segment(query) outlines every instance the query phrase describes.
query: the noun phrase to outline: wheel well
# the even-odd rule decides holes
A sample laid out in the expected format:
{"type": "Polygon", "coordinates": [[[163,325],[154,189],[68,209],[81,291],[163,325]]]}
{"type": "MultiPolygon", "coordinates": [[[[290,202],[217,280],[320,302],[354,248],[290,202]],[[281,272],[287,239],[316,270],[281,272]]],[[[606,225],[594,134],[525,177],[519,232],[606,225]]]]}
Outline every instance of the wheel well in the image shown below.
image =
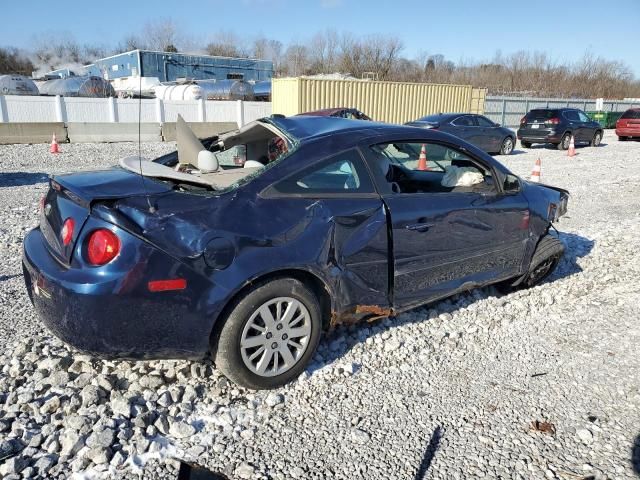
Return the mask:
{"type": "Polygon", "coordinates": [[[246,284],[228,300],[223,309],[217,317],[210,336],[210,343],[212,350],[215,346],[216,340],[227,315],[239,300],[241,298],[257,284],[264,283],[280,278],[293,278],[298,280],[310,288],[318,300],[321,310],[322,320],[324,329],[328,328],[331,320],[331,296],[328,288],[324,282],[317,276],[305,270],[293,269],[286,269],[273,272],[263,275],[252,280],[246,284]]]}

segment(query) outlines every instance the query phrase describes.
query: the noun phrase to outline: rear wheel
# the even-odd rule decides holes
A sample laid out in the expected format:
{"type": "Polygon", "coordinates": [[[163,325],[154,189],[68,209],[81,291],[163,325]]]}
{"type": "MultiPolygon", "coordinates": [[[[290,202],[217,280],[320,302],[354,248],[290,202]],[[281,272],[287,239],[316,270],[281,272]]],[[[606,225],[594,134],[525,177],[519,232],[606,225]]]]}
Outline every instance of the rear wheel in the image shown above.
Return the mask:
{"type": "Polygon", "coordinates": [[[602,132],[598,131],[596,131],[590,143],[590,146],[594,147],[598,147],[600,145],[602,138],[602,132]]]}
{"type": "Polygon", "coordinates": [[[562,138],[559,144],[557,144],[557,149],[562,150],[566,150],[569,148],[571,139],[571,134],[569,133],[565,133],[562,138]]]}
{"type": "Polygon", "coordinates": [[[521,140],[521,142],[520,142],[523,148],[531,148],[532,144],[532,143],[521,140]]]}
{"type": "Polygon", "coordinates": [[[501,146],[500,153],[502,155],[509,155],[512,153],[514,146],[514,141],[512,137],[506,137],[503,141],[501,146]]]}
{"type": "Polygon", "coordinates": [[[321,331],[321,311],[317,299],[310,289],[297,279],[289,278],[281,278],[257,285],[233,305],[227,317],[220,319],[223,323],[216,343],[213,347],[215,364],[230,380],[242,386],[253,389],[268,389],[282,386],[300,375],[308,363],[318,344],[321,331]]]}

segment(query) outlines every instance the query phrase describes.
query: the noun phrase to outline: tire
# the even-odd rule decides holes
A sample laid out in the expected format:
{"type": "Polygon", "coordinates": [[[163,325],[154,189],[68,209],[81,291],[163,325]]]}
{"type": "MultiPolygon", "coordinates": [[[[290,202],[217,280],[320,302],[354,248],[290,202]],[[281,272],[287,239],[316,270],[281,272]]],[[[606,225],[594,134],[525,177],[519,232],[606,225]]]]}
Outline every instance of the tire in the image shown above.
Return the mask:
{"type": "Polygon", "coordinates": [[[513,152],[515,142],[513,138],[509,136],[508,135],[503,141],[501,145],[500,152],[498,152],[502,155],[509,155],[513,152]]]}
{"type": "Polygon", "coordinates": [[[556,145],[557,149],[560,150],[567,150],[569,147],[570,142],[571,138],[571,134],[569,133],[565,133],[562,138],[559,144],[556,145]]]}
{"type": "Polygon", "coordinates": [[[602,138],[602,132],[600,131],[596,131],[590,143],[590,146],[594,147],[598,147],[600,145],[602,138]]]}
{"type": "Polygon", "coordinates": [[[524,148],[531,148],[532,144],[532,143],[524,141],[521,140],[521,146],[524,148]]]}
{"type": "Polygon", "coordinates": [[[292,278],[281,278],[258,284],[230,307],[228,315],[218,320],[223,322],[218,335],[212,342],[214,362],[219,370],[234,383],[250,389],[272,389],[283,385],[298,377],[308,364],[318,345],[322,327],[321,311],[318,300],[311,290],[300,281],[292,278]],[[293,319],[286,321],[288,309],[293,309],[293,319]],[[297,333],[308,332],[305,336],[294,336],[293,330],[297,333]],[[242,342],[250,346],[242,348],[242,342]],[[288,356],[290,366],[286,366],[288,356]]]}
{"type": "Polygon", "coordinates": [[[564,253],[564,246],[557,237],[547,234],[539,242],[530,263],[528,272],[523,278],[520,284],[523,288],[528,288],[540,283],[554,271],[564,253]]]}
{"type": "Polygon", "coordinates": [[[494,285],[497,290],[504,295],[512,292],[512,291],[531,287],[540,283],[552,273],[555,269],[564,252],[564,246],[557,238],[547,234],[539,242],[530,263],[528,271],[525,275],[508,280],[502,281],[494,285]],[[546,267],[541,271],[537,267],[546,267]],[[543,265],[547,260],[549,260],[549,264],[543,265]]]}

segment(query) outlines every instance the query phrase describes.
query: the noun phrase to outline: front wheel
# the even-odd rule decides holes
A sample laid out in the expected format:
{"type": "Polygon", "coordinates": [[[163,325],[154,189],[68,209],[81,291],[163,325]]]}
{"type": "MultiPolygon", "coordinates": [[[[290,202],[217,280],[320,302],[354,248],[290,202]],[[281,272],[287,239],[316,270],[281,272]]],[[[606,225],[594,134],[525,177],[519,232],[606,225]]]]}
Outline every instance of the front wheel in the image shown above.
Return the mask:
{"type": "Polygon", "coordinates": [[[219,319],[223,322],[214,350],[214,361],[217,367],[231,380],[239,385],[253,389],[268,389],[282,386],[300,375],[310,360],[318,344],[322,327],[321,312],[317,298],[310,289],[297,279],[289,278],[281,278],[257,285],[233,305],[227,317],[219,319]]]}
{"type": "Polygon", "coordinates": [[[557,238],[547,234],[539,241],[530,263],[529,268],[526,274],[522,276],[495,284],[495,287],[502,293],[509,293],[515,290],[532,287],[540,283],[554,271],[558,264],[564,253],[564,246],[557,238]]]}
{"type": "Polygon", "coordinates": [[[590,143],[590,146],[594,147],[598,147],[600,145],[602,138],[602,132],[598,131],[596,131],[590,143]]]}
{"type": "Polygon", "coordinates": [[[512,137],[506,137],[503,141],[501,146],[500,153],[502,155],[509,155],[512,153],[514,146],[514,141],[512,137]]]}
{"type": "Polygon", "coordinates": [[[520,142],[523,148],[531,148],[532,144],[532,143],[521,140],[521,142],[520,142]]]}
{"type": "Polygon", "coordinates": [[[521,283],[522,287],[528,288],[540,283],[554,271],[564,253],[564,247],[558,238],[548,234],[539,241],[530,263],[529,271],[525,276],[521,283]]]}

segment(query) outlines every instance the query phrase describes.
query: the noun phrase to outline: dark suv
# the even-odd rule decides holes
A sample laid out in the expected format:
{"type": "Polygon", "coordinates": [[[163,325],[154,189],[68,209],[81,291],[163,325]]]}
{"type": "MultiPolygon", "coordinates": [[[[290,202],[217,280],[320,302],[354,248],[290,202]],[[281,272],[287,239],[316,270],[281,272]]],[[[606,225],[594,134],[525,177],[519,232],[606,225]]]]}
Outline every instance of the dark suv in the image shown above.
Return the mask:
{"type": "Polygon", "coordinates": [[[573,135],[576,143],[587,143],[594,147],[599,145],[603,135],[602,127],[598,122],[591,120],[582,110],[570,108],[547,108],[543,109],[532,109],[520,122],[520,127],[517,132],[517,136],[523,147],[528,148],[534,143],[548,143],[555,144],[558,149],[565,150],[569,148],[571,135],[573,135]]]}

